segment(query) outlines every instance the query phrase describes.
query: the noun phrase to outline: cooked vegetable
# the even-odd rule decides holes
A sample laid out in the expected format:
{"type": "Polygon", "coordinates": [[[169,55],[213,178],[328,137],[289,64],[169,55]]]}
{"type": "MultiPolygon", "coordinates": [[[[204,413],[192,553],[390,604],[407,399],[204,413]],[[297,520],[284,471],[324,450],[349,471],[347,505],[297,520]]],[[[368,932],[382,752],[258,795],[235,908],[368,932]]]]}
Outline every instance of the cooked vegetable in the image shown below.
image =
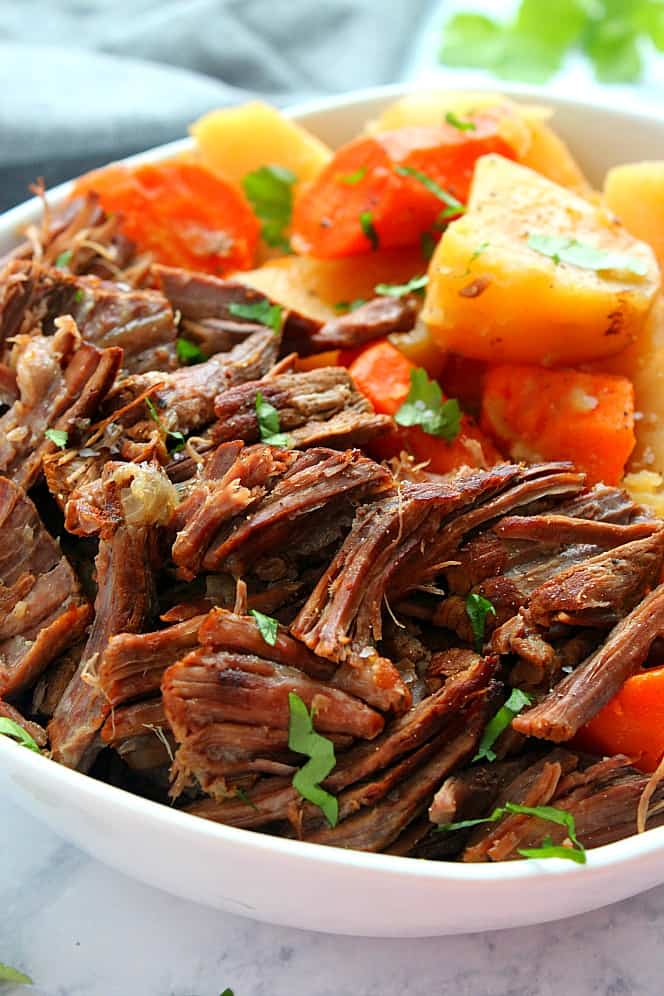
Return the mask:
{"type": "Polygon", "coordinates": [[[641,332],[659,283],[658,267],[651,249],[628,234],[600,208],[523,167],[498,156],[486,156],[477,165],[467,214],[448,227],[432,260],[423,315],[441,348],[489,362],[540,363],[544,365],[568,365],[619,352],[641,332]],[[622,271],[587,269],[587,262],[615,261],[617,253],[623,265],[622,271]],[[588,248],[580,260],[572,242],[588,248]],[[560,262],[540,250],[547,245],[560,262]],[[561,246],[569,246],[565,254],[570,261],[562,260],[561,246]]]}
{"type": "Polygon", "coordinates": [[[604,196],[608,208],[615,213],[621,222],[632,235],[651,246],[657,257],[660,267],[664,269],[664,161],[632,163],[612,168],[607,173],[604,184],[604,196]]]}
{"type": "Polygon", "coordinates": [[[536,459],[571,460],[587,474],[590,482],[603,481],[614,483],[619,482],[634,444],[634,396],[632,384],[625,378],[608,375],[584,373],[571,370],[550,370],[537,367],[505,366],[490,368],[487,373],[482,404],[482,425],[514,459],[536,459]]]}
{"type": "Polygon", "coordinates": [[[664,755],[664,667],[655,667],[629,677],[615,697],[576,735],[579,745],[592,752],[602,754],[625,754],[633,759],[634,764],[643,771],[654,771],[664,755]]]}
{"type": "Polygon", "coordinates": [[[256,100],[240,106],[212,111],[197,120],[190,129],[203,163],[218,172],[225,178],[239,187],[248,174],[270,164],[287,169],[301,182],[311,181],[331,158],[330,150],[317,138],[303,127],[288,119],[276,109],[256,100]]]}
{"type": "Polygon", "coordinates": [[[440,228],[444,221],[440,216],[451,206],[465,203],[477,158],[490,152],[512,155],[511,147],[499,136],[493,117],[477,115],[475,131],[463,132],[446,123],[436,127],[412,127],[356,139],[339,149],[317,179],[297,198],[293,218],[293,244],[298,252],[324,258],[331,258],[368,252],[372,249],[418,245],[423,234],[440,228]],[[350,187],[338,179],[361,169],[366,170],[361,179],[350,187]],[[449,203],[441,208],[440,191],[444,192],[449,203]]]}
{"type": "Polygon", "coordinates": [[[243,195],[210,170],[198,164],[183,162],[163,162],[132,167],[113,165],[86,175],[75,184],[73,198],[94,190],[106,212],[122,214],[122,229],[140,250],[150,252],[157,262],[220,275],[234,269],[247,269],[253,264],[258,238],[258,223],[243,195]]]}

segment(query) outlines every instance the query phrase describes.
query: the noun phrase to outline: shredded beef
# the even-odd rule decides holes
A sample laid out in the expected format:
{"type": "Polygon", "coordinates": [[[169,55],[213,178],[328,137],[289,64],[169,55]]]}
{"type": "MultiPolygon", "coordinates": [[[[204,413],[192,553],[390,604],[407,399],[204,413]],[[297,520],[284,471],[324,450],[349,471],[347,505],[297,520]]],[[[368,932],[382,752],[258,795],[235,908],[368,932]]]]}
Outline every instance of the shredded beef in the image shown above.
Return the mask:
{"type": "Polygon", "coordinates": [[[409,331],[414,327],[420,304],[415,295],[406,295],[401,297],[389,296],[376,297],[346,314],[328,321],[310,335],[306,344],[301,342],[299,351],[304,354],[333,349],[354,348],[374,339],[386,336],[392,333],[409,331]]]}

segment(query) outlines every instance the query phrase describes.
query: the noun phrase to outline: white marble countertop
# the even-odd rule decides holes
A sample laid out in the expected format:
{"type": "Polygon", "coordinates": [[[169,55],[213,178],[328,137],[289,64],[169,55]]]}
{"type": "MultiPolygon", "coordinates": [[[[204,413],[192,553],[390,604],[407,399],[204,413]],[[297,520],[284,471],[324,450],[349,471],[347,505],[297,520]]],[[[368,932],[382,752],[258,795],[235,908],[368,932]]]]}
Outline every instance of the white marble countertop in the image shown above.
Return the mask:
{"type": "Polygon", "coordinates": [[[664,886],[595,913],[537,927],[464,936],[397,941],[321,935],[260,924],[190,904],[134,882],[92,860],[39,825],[29,823],[19,808],[3,803],[0,825],[0,961],[22,969],[34,978],[35,988],[0,988],[2,996],[168,996],[218,996],[229,986],[236,996],[552,996],[660,996],[664,963],[664,886]]]}

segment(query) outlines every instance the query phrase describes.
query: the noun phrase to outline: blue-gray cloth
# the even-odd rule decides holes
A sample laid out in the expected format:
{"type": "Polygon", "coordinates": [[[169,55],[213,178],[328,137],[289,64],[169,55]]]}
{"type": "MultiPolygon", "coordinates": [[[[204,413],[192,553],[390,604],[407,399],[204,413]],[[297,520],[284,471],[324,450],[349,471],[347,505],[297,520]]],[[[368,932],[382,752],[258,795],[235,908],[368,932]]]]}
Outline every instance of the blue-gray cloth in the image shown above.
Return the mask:
{"type": "Polygon", "coordinates": [[[48,186],[112,159],[185,135],[188,123],[213,107],[259,95],[280,104],[317,95],[399,80],[416,26],[431,8],[431,0],[114,0],[0,0],[0,210],[25,198],[27,184],[42,175],[48,186]]]}

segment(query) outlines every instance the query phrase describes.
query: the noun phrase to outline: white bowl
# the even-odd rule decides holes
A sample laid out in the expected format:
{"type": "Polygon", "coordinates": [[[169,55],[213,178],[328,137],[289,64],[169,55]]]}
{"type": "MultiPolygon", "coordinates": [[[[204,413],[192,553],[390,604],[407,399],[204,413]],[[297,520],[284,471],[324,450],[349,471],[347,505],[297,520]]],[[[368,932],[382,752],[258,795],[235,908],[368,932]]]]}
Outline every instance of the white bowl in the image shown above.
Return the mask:
{"type": "MultiPolygon", "coordinates": [[[[19,802],[29,813],[95,857],[129,875],[181,897],[258,920],[307,929],[370,936],[427,936],[533,924],[584,912],[633,895],[664,881],[664,827],[589,852],[585,867],[555,859],[476,866],[361,853],[288,840],[211,823],[137,797],[60,766],[0,736],[1,799],[19,802]]],[[[555,127],[570,144],[590,178],[598,183],[609,166],[631,160],[661,158],[664,152],[664,118],[651,113],[618,111],[610,107],[553,97],[529,88],[500,86],[502,93],[542,100],[555,109],[555,127]]],[[[346,141],[405,88],[388,87],[317,102],[290,112],[331,146],[346,141]]],[[[41,206],[34,199],[0,217],[0,254],[16,241],[18,227],[37,217],[41,206]]],[[[155,160],[189,144],[188,140],[155,149],[138,158],[155,160]]],[[[65,183],[50,195],[54,203],[68,191],[65,183]]]]}

